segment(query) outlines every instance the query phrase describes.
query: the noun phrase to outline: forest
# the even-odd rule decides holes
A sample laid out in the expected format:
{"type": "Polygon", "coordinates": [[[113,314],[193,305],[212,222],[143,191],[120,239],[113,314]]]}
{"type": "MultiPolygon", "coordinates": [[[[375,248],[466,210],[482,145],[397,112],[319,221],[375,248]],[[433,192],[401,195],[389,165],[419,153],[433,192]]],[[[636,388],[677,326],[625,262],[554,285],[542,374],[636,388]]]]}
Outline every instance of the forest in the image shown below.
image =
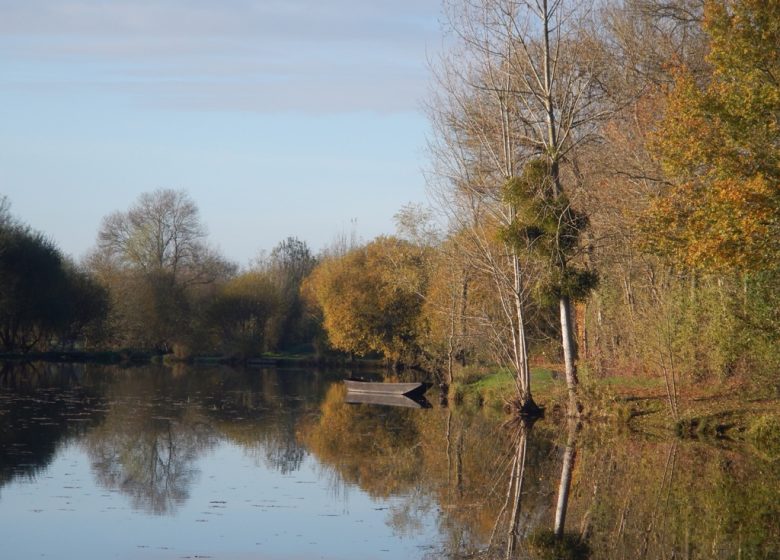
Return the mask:
{"type": "Polygon", "coordinates": [[[200,355],[240,360],[276,353],[382,358],[397,371],[423,371],[455,397],[460,386],[501,373],[508,381],[502,399],[519,414],[538,414],[533,368],[543,366],[565,380],[564,404],[572,414],[590,410],[596,387],[610,379],[639,391],[650,384],[661,391],[670,417],[681,418],[688,399],[715,388],[750,398],[778,397],[780,386],[780,60],[780,0],[608,0],[596,4],[559,1],[455,0],[446,3],[443,24],[449,50],[431,64],[434,81],[426,106],[431,129],[427,175],[431,205],[408,205],[396,211],[397,232],[366,241],[344,234],[315,255],[306,243],[291,236],[245,267],[229,261],[210,245],[196,202],[183,190],[162,189],[142,194],[131,207],[104,217],[89,255],[76,263],[12,212],[11,200],[0,198],[0,352],[11,355],[63,350],[145,352],[186,360],[200,355]]]}

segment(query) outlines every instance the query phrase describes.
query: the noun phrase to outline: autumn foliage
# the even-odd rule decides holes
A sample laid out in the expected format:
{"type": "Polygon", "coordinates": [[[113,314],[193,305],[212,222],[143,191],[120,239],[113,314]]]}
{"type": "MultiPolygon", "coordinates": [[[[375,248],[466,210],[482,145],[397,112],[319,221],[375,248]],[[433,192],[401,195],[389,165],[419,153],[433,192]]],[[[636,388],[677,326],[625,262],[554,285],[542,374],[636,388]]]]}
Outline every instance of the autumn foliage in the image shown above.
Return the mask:
{"type": "Polygon", "coordinates": [[[654,247],[673,256],[682,264],[696,268],[758,270],[774,266],[780,253],[780,51],[780,1],[741,0],[737,2],[708,2],[703,26],[711,38],[711,48],[708,59],[713,71],[705,83],[699,83],[686,67],[677,68],[674,86],[669,93],[666,114],[655,135],[655,147],[671,183],[656,201],[651,210],[651,236],[654,247]]]}

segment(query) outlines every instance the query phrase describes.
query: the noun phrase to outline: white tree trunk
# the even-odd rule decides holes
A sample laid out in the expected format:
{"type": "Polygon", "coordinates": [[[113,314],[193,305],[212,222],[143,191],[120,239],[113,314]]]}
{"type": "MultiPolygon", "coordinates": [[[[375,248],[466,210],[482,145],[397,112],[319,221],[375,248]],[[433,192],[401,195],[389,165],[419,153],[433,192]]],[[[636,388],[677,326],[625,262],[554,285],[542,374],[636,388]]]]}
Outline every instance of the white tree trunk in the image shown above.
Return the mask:
{"type": "Polygon", "coordinates": [[[577,399],[577,393],[578,381],[576,363],[576,350],[574,342],[574,327],[572,321],[571,302],[568,296],[562,296],[559,301],[562,343],[565,367],[565,374],[570,406],[569,415],[575,415],[579,413],[577,399]]]}
{"type": "Polygon", "coordinates": [[[533,401],[531,391],[531,385],[530,370],[528,362],[527,341],[525,326],[525,320],[522,295],[522,272],[519,261],[516,257],[513,258],[514,278],[514,303],[516,316],[516,320],[514,352],[515,367],[522,408],[529,406],[533,401]]]}
{"type": "Polygon", "coordinates": [[[563,457],[563,462],[561,476],[559,486],[555,517],[554,534],[559,539],[563,536],[565,527],[565,521],[568,504],[572,475],[576,453],[576,446],[575,446],[577,427],[575,423],[570,420],[569,422],[567,442],[563,457]]]}

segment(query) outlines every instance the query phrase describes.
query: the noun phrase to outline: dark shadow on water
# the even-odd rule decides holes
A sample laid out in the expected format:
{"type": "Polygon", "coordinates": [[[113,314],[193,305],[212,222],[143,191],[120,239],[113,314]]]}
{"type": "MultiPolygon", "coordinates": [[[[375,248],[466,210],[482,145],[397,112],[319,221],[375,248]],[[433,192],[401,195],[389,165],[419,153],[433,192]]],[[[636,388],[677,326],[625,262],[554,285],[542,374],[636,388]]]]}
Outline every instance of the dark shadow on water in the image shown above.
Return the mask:
{"type": "Polygon", "coordinates": [[[46,469],[62,445],[82,437],[88,430],[101,422],[105,414],[105,402],[97,390],[83,384],[85,373],[83,365],[26,364],[20,363],[1,363],[0,371],[0,487],[18,478],[33,479],[46,469]]]}

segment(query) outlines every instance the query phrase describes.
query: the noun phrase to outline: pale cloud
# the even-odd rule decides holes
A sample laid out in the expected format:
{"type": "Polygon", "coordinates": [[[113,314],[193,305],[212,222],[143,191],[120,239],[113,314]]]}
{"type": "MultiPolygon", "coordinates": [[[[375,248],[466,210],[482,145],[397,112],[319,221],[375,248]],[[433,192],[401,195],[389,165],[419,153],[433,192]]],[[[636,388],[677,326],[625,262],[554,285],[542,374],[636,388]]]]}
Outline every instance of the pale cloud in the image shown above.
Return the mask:
{"type": "Polygon", "coordinates": [[[349,0],[286,0],[282,1],[250,0],[101,0],[0,0],[0,34],[58,34],[123,36],[127,35],[235,36],[262,33],[273,38],[282,38],[322,40],[349,38],[413,38],[420,27],[431,27],[430,17],[437,14],[439,2],[430,0],[369,1],[349,0]]]}
{"type": "Polygon", "coordinates": [[[54,83],[98,93],[126,93],[143,105],[191,110],[288,111],[322,113],[358,110],[384,112],[416,110],[426,86],[426,56],[436,47],[439,0],[379,2],[351,0],[315,1],[114,0],[110,2],[95,0],[0,0],[0,54],[1,86],[46,92],[54,83]],[[22,63],[24,71],[11,66],[22,63]]]}

